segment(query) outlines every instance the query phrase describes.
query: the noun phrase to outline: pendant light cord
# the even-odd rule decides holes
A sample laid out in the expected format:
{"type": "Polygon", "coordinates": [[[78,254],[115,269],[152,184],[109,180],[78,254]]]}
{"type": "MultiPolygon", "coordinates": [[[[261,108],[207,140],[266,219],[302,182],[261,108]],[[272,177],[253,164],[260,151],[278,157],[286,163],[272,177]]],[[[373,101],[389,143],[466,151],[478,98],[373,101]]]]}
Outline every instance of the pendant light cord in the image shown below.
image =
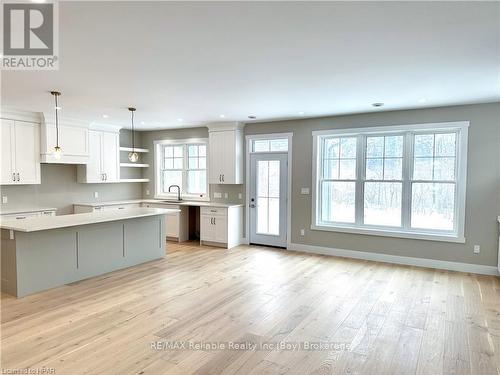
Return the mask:
{"type": "Polygon", "coordinates": [[[131,114],[132,130],[132,152],[135,152],[135,146],[134,123],[134,111],[131,111],[132,115],[131,114]]]}
{"type": "Polygon", "coordinates": [[[58,98],[57,100],[58,94],[55,94],[55,115],[56,133],[56,145],[57,149],[59,146],[58,139],[59,141],[59,137],[58,120],[58,98]]]}

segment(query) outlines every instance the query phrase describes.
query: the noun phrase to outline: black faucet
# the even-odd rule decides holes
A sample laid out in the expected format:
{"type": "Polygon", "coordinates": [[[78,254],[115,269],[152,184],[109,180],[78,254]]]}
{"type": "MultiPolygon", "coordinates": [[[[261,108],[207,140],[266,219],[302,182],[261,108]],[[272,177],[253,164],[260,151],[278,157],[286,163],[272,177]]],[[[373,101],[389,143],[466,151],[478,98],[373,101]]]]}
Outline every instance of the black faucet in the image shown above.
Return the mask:
{"type": "Polygon", "coordinates": [[[168,192],[171,192],[171,188],[173,187],[177,187],[177,200],[179,201],[181,200],[180,195],[180,189],[179,185],[170,185],[168,189],[168,192]]]}

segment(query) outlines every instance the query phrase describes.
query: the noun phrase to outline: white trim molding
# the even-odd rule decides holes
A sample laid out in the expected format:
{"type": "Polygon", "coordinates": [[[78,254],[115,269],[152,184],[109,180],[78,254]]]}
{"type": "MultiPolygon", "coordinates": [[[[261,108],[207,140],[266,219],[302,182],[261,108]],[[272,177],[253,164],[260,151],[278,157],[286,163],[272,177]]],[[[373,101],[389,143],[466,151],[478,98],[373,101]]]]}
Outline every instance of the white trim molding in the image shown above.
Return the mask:
{"type": "Polygon", "coordinates": [[[334,248],[296,243],[290,243],[288,250],[293,251],[302,252],[348,258],[404,265],[428,268],[454,271],[487,275],[500,276],[499,270],[494,266],[481,265],[468,263],[446,261],[424,258],[409,257],[378,253],[334,248]]]}

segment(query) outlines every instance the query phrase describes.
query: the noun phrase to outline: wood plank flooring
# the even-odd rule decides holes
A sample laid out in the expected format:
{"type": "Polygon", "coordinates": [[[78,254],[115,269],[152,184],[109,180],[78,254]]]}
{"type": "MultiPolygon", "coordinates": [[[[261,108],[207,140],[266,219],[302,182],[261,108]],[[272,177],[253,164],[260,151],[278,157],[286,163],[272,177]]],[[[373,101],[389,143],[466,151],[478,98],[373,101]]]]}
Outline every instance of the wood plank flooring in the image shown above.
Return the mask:
{"type": "Polygon", "coordinates": [[[18,299],[3,294],[1,300],[1,365],[3,372],[26,368],[41,369],[57,374],[311,374],[500,374],[500,278],[298,253],[252,246],[242,246],[229,250],[193,245],[168,243],[168,255],[163,259],[18,299]]]}

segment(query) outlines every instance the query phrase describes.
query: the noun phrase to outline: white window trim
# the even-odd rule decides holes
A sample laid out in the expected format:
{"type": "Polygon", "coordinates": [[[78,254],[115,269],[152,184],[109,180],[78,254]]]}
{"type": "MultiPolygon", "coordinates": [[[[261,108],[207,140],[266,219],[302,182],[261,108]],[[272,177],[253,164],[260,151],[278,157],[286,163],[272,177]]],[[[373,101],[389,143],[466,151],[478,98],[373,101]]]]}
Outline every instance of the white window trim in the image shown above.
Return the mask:
{"type": "Polygon", "coordinates": [[[177,198],[177,193],[161,193],[161,182],[160,169],[162,161],[161,160],[162,155],[161,150],[161,146],[166,145],[171,145],[206,144],[206,163],[207,185],[206,197],[200,197],[199,194],[184,194],[181,190],[181,199],[184,199],[192,201],[210,201],[210,195],[209,191],[210,189],[208,180],[209,174],[209,149],[208,138],[188,138],[190,139],[158,140],[153,141],[154,147],[154,160],[155,192],[154,199],[162,199],[173,200],[177,198]]]}
{"type": "MultiPolygon", "coordinates": [[[[456,122],[434,123],[403,125],[394,125],[373,127],[312,131],[313,143],[312,184],[312,196],[311,229],[327,231],[404,238],[451,242],[465,243],[465,215],[467,160],[468,129],[469,121],[460,121],[456,122]],[[364,225],[362,227],[355,225],[338,223],[326,225],[318,222],[317,213],[319,202],[319,185],[317,175],[321,157],[319,141],[322,136],[330,136],[367,135],[373,133],[380,135],[387,135],[410,131],[417,132],[436,131],[457,131],[458,135],[457,144],[457,155],[456,159],[457,167],[455,216],[456,230],[451,233],[446,231],[413,229],[405,229],[364,225]]],[[[411,167],[407,165],[403,170],[403,174],[411,172],[411,167]]],[[[407,202],[403,201],[409,197],[403,196],[402,209],[407,202]]],[[[411,159],[406,161],[411,164],[411,159]]]]}

